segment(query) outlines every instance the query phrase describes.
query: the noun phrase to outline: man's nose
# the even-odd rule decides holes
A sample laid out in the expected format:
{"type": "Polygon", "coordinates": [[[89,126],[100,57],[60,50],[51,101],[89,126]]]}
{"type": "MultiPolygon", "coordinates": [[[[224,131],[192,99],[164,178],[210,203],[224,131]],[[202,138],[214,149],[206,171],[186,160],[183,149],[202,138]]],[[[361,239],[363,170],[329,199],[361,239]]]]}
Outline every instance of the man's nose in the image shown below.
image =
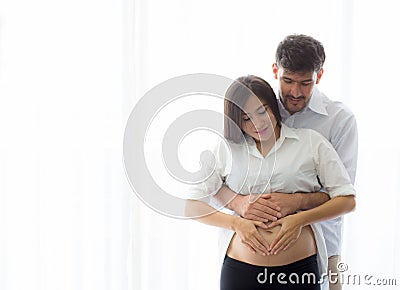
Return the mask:
{"type": "Polygon", "coordinates": [[[293,83],[291,87],[291,88],[290,92],[293,97],[300,97],[301,95],[300,84],[298,83],[293,83]]]}

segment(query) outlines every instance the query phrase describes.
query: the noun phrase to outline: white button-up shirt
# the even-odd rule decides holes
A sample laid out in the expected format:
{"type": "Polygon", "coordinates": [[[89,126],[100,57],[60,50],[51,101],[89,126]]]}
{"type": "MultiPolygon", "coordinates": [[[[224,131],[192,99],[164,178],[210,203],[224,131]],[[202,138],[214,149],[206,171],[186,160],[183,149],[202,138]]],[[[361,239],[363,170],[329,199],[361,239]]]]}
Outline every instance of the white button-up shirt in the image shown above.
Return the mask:
{"type": "MultiPolygon", "coordinates": [[[[192,187],[189,193],[191,198],[202,199],[212,204],[212,198],[206,198],[216,194],[224,183],[233,190],[243,195],[256,194],[267,192],[283,192],[288,194],[298,192],[315,192],[320,190],[322,184],[331,198],[338,196],[355,195],[355,191],[345,168],[336,152],[328,140],[314,130],[304,129],[293,129],[282,124],[281,134],[275,145],[265,157],[260,154],[253,139],[249,137],[245,143],[241,144],[220,141],[214,150],[215,164],[211,158],[203,164],[204,175],[209,177],[203,182],[192,187]]],[[[327,267],[327,254],[323,235],[319,222],[312,225],[318,249],[320,272],[325,272],[327,267]]],[[[234,233],[232,230],[222,229],[220,243],[221,262],[225,254],[234,233]]]]}
{"type": "MultiPolygon", "coordinates": [[[[303,110],[292,115],[285,109],[281,101],[279,99],[279,107],[283,122],[288,126],[294,128],[308,128],[313,129],[320,133],[327,139],[328,139],[335,149],[343,163],[354,185],[357,165],[358,143],[358,134],[356,121],[352,112],[341,102],[333,101],[329,99],[315,87],[314,88],[309,104],[303,110]]],[[[322,229],[324,233],[329,256],[338,255],[341,253],[343,217],[339,217],[322,223],[322,229]]],[[[277,96],[279,95],[276,89],[277,96]]]]}

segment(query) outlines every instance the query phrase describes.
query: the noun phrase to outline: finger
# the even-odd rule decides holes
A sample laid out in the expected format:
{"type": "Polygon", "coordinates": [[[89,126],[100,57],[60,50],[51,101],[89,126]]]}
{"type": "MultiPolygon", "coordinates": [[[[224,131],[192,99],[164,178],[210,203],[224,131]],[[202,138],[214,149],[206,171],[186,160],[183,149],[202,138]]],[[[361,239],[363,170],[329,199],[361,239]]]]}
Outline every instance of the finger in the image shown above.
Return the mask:
{"type": "Polygon", "coordinates": [[[257,208],[260,212],[261,211],[263,215],[266,214],[267,214],[273,217],[274,219],[275,220],[281,217],[282,217],[282,213],[278,210],[275,208],[273,206],[272,208],[273,204],[266,205],[258,204],[253,207],[257,208]]]}
{"type": "Polygon", "coordinates": [[[254,249],[256,250],[256,252],[264,256],[266,256],[266,254],[268,251],[268,250],[261,242],[256,239],[255,239],[251,241],[254,249]]]}
{"type": "Polygon", "coordinates": [[[263,218],[257,215],[246,213],[243,216],[243,218],[245,218],[249,220],[263,222],[269,221],[267,220],[266,220],[263,218]]]}
{"type": "Polygon", "coordinates": [[[250,249],[251,247],[251,252],[254,254],[259,253],[261,255],[265,256],[267,251],[266,249],[264,250],[261,249],[263,248],[262,246],[258,241],[254,240],[249,240],[244,242],[250,249]]]}
{"type": "Polygon", "coordinates": [[[254,224],[258,227],[266,229],[269,229],[267,225],[263,222],[255,222],[254,224]]]}
{"type": "Polygon", "coordinates": [[[259,199],[255,204],[258,209],[263,211],[267,211],[274,214],[276,217],[278,213],[280,213],[281,208],[274,202],[270,200],[266,199],[259,199]]]}
{"type": "Polygon", "coordinates": [[[267,241],[265,239],[259,232],[257,228],[258,225],[263,226],[261,225],[266,226],[261,222],[255,222],[254,224],[256,227],[255,231],[253,231],[252,230],[251,235],[249,238],[250,241],[255,248],[256,250],[258,249],[264,256],[268,251],[269,245],[267,241]]]}
{"type": "Polygon", "coordinates": [[[273,221],[277,220],[277,218],[267,213],[262,212],[257,210],[253,210],[253,211],[246,214],[245,215],[244,217],[251,220],[264,222],[273,221]]]}
{"type": "Polygon", "coordinates": [[[283,245],[277,249],[274,253],[274,255],[276,255],[286,247],[286,245],[283,245]]]}
{"type": "Polygon", "coordinates": [[[257,253],[256,252],[252,246],[251,246],[247,243],[243,241],[242,242],[247,249],[253,254],[257,253]]]}
{"type": "Polygon", "coordinates": [[[287,239],[286,235],[283,235],[272,248],[271,251],[272,253],[277,254],[278,252],[281,248],[283,249],[288,243],[288,237],[287,239]]]}
{"type": "Polygon", "coordinates": [[[283,249],[284,251],[287,250],[291,245],[292,247],[292,244],[296,241],[294,240],[293,240],[289,242],[287,246],[283,249]]]}
{"type": "Polygon", "coordinates": [[[259,218],[264,220],[265,221],[266,219],[271,220],[277,220],[277,218],[278,212],[274,210],[257,203],[253,203],[255,204],[248,204],[246,209],[243,211],[243,215],[247,218],[251,215],[257,216],[259,218]]]}
{"type": "Polygon", "coordinates": [[[275,209],[266,205],[265,205],[258,202],[257,203],[249,204],[245,213],[252,214],[256,215],[262,218],[270,220],[277,220],[277,218],[281,217],[283,213],[281,213],[275,209]]]}
{"type": "Polygon", "coordinates": [[[269,246],[267,241],[259,234],[258,234],[253,238],[255,238],[252,242],[262,254],[263,255],[265,256],[269,251],[268,250],[269,246]]]}
{"type": "Polygon", "coordinates": [[[267,229],[270,229],[275,227],[279,225],[281,225],[281,221],[279,219],[278,221],[274,221],[267,225],[267,229]]]}
{"type": "Polygon", "coordinates": [[[280,230],[275,238],[269,247],[269,251],[276,250],[276,246],[279,244],[280,247],[281,239],[282,239],[284,235],[282,231],[283,230],[280,230]]]}
{"type": "Polygon", "coordinates": [[[279,250],[280,251],[284,251],[288,249],[297,239],[292,238],[288,238],[286,242],[279,250]]]}

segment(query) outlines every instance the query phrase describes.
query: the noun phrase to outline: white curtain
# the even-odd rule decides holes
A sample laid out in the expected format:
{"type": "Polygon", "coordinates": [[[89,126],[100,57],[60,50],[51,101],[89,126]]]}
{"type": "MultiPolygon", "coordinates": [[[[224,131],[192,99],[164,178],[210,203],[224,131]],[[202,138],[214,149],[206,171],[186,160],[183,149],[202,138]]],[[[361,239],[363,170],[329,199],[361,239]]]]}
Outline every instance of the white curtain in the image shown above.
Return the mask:
{"type": "Polygon", "coordinates": [[[127,261],[129,245],[129,205],[132,195],[124,174],[122,158],[122,141],[126,115],[124,111],[132,101],[129,76],[129,60],[127,44],[130,40],[128,28],[132,26],[129,14],[129,2],[122,0],[79,0],[57,1],[1,0],[0,5],[0,160],[0,289],[9,290],[31,289],[44,290],[101,289],[120,290],[128,288],[127,261]]]}
{"type": "MultiPolygon", "coordinates": [[[[239,1],[150,0],[135,1],[133,42],[135,70],[134,77],[136,99],[140,98],[154,86],[175,76],[200,72],[219,74],[232,78],[247,74],[259,75],[276,86],[271,70],[277,44],[284,36],[294,33],[309,34],[323,42],[327,55],[324,77],[318,87],[332,99],[345,102],[354,112],[358,121],[360,139],[359,154],[359,165],[356,184],[358,193],[357,211],[346,216],[343,252],[343,279],[349,280],[344,289],[384,289],[396,289],[400,283],[400,254],[398,249],[399,239],[400,217],[398,213],[399,203],[400,151],[396,115],[400,103],[396,88],[399,63],[397,34],[395,28],[399,24],[394,1],[363,1],[359,0],[325,1],[239,1]]],[[[150,209],[135,196],[133,200],[132,235],[132,255],[130,261],[130,289],[218,289],[219,270],[217,266],[217,234],[214,228],[202,225],[194,221],[185,221],[166,217],[150,209]]],[[[175,111],[175,117],[182,115],[185,111],[175,111]]]]}

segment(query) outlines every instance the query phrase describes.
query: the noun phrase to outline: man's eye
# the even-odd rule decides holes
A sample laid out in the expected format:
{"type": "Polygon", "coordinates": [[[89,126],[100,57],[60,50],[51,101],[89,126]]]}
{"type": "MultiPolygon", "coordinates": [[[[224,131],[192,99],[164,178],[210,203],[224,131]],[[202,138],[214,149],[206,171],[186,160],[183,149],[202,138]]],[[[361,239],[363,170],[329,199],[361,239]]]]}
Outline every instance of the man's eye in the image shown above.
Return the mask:
{"type": "Polygon", "coordinates": [[[313,82],[303,82],[302,84],[301,82],[302,86],[307,86],[311,84],[313,82]]]}
{"type": "Polygon", "coordinates": [[[283,79],[285,83],[289,84],[292,83],[292,80],[288,79],[283,79]]]}

